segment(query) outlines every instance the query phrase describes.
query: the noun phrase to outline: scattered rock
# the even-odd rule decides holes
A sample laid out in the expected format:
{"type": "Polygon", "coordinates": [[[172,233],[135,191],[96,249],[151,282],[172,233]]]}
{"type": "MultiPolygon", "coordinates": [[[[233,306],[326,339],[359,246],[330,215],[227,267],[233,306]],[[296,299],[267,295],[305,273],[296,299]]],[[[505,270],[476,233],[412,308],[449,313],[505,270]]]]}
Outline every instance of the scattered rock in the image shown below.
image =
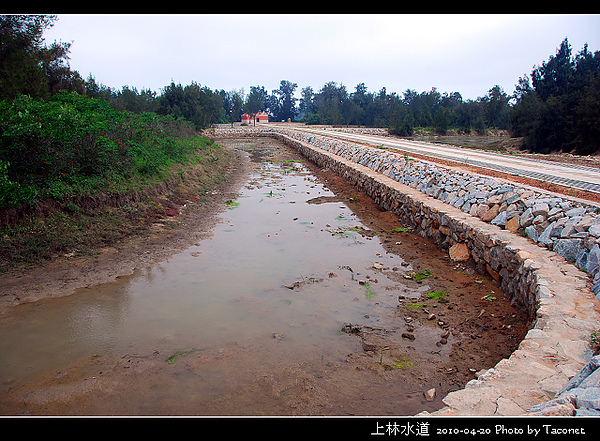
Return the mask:
{"type": "Polygon", "coordinates": [[[529,226],[533,223],[533,220],[535,217],[532,212],[532,211],[531,207],[526,210],[520,216],[519,222],[521,226],[521,227],[525,228],[529,226]]]}
{"type": "Polygon", "coordinates": [[[432,388],[424,392],[424,396],[427,401],[434,401],[436,394],[436,389],[434,388],[432,388]]]}
{"type": "Polygon", "coordinates": [[[536,216],[541,215],[546,216],[548,213],[550,209],[548,204],[546,203],[536,203],[538,204],[534,204],[532,208],[532,212],[533,216],[536,216]]]}
{"type": "Polygon", "coordinates": [[[490,209],[489,205],[485,204],[481,204],[479,205],[478,205],[476,210],[475,212],[475,216],[480,217],[478,218],[483,219],[490,209]]]}
{"type": "Polygon", "coordinates": [[[516,233],[520,226],[519,220],[519,216],[514,216],[508,220],[505,224],[505,229],[508,230],[513,233],[516,233]]]}
{"type": "Polygon", "coordinates": [[[533,225],[527,226],[524,231],[524,232],[526,235],[528,237],[534,241],[534,242],[538,242],[539,236],[536,228],[533,225]]]}
{"type": "Polygon", "coordinates": [[[494,205],[498,205],[502,203],[503,201],[503,194],[498,194],[489,197],[486,202],[488,206],[493,207],[494,205]]]}
{"type": "Polygon", "coordinates": [[[560,239],[553,243],[553,251],[565,258],[566,260],[574,262],[576,261],[580,250],[581,244],[581,240],[577,239],[560,239]]]}
{"type": "Polygon", "coordinates": [[[495,218],[491,220],[491,224],[499,226],[504,226],[507,220],[507,212],[505,211],[501,211],[495,218]]]}
{"type": "Polygon", "coordinates": [[[483,215],[481,219],[486,222],[490,222],[491,221],[499,215],[499,213],[500,205],[496,204],[489,210],[483,215]]]}
{"type": "Polygon", "coordinates": [[[587,266],[586,268],[588,273],[595,275],[600,267],[600,248],[598,244],[595,244],[591,249],[588,256],[587,262],[587,266]]]}

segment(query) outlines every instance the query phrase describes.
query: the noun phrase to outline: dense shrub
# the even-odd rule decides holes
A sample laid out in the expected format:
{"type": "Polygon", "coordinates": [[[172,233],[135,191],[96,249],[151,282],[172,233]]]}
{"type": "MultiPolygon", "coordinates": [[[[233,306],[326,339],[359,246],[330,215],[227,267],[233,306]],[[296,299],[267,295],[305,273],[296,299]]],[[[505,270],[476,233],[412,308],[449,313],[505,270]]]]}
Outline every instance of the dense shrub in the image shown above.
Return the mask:
{"type": "Polygon", "coordinates": [[[114,110],[103,100],[89,98],[74,92],[60,92],[47,101],[33,99],[28,96],[20,96],[11,102],[0,101],[0,208],[35,204],[40,197],[59,198],[109,190],[117,184],[158,175],[175,162],[183,162],[198,147],[198,143],[183,142],[197,134],[191,124],[168,115],[149,113],[136,114],[114,110]]]}

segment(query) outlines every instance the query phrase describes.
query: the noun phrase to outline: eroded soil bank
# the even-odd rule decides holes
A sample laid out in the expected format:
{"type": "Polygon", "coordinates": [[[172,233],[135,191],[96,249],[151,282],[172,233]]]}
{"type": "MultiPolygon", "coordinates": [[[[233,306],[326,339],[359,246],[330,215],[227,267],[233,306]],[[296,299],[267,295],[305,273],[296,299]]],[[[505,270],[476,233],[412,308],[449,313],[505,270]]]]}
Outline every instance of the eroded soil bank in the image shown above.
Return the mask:
{"type": "MultiPolygon", "coordinates": [[[[441,398],[450,391],[462,388],[479,370],[491,368],[515,349],[527,331],[526,317],[511,307],[493,281],[450,259],[433,245],[410,232],[410,226],[400,225],[393,215],[381,211],[372,200],[327,170],[321,170],[303,160],[297,152],[271,139],[260,138],[252,140],[217,140],[222,144],[248,152],[252,161],[243,160],[229,186],[212,208],[216,214],[237,186],[252,185],[247,181],[250,169],[267,160],[275,163],[300,162],[336,196],[310,199],[311,204],[338,202],[346,204],[365,228],[355,229],[363,241],[378,240],[383,246],[380,260],[367,272],[360,268],[326,268],[332,281],[352,273],[352,281],[385,293],[375,299],[364,319],[340,326],[340,344],[345,353],[325,354],[316,342],[300,352],[287,348],[285,334],[274,333],[259,343],[231,342],[216,347],[167,353],[162,349],[113,355],[95,354],[58,370],[49,370],[26,382],[9,382],[2,385],[7,391],[0,399],[0,413],[4,415],[408,415],[442,408],[441,398]],[[412,272],[404,271],[409,264],[412,272]]],[[[134,268],[162,260],[176,252],[171,235],[154,237],[153,247],[137,243],[119,247],[119,254],[129,256],[121,261],[134,268]]],[[[115,277],[115,267],[82,262],[69,270],[70,284],[59,271],[37,272],[40,281],[54,288],[43,292],[56,292],[82,283],[81,269],[86,268],[102,281],[115,277]]],[[[189,246],[210,234],[213,222],[194,223],[191,219],[180,224],[179,250],[186,242],[189,246]]],[[[287,287],[293,292],[300,292],[306,280],[301,279],[287,287]]]]}

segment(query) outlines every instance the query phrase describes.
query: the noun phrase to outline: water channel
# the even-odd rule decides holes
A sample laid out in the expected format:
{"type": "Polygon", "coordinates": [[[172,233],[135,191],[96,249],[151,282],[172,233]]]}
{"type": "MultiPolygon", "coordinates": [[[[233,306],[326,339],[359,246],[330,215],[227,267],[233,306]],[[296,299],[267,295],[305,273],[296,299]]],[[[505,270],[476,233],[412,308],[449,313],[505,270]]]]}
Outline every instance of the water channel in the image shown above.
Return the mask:
{"type": "MultiPolygon", "coordinates": [[[[166,415],[309,415],[412,414],[441,407],[442,387],[448,389],[452,346],[460,339],[450,334],[440,346],[440,335],[446,330],[426,321],[407,319],[408,309],[399,308],[399,298],[415,301],[442,283],[473,287],[477,295],[495,288],[477,275],[461,272],[450,280],[444,277],[416,282],[401,276],[419,269],[405,257],[388,251],[381,236],[361,221],[358,205],[335,194],[297,155],[272,146],[239,141],[233,146],[249,152],[256,166],[248,182],[226,206],[210,236],[156,266],[137,269],[134,274],[106,284],[79,290],[71,296],[21,305],[0,319],[0,409],[9,414],[14,400],[25,404],[14,412],[41,414],[166,415]],[[439,394],[429,402],[422,393],[435,385],[439,394]],[[347,324],[358,324],[369,333],[348,332],[347,324]],[[413,339],[404,338],[408,324],[413,339]]],[[[428,257],[450,272],[452,266],[442,254],[430,250],[428,257]]],[[[417,239],[406,236],[395,244],[417,239]]],[[[420,242],[416,248],[432,250],[420,242]]]]}

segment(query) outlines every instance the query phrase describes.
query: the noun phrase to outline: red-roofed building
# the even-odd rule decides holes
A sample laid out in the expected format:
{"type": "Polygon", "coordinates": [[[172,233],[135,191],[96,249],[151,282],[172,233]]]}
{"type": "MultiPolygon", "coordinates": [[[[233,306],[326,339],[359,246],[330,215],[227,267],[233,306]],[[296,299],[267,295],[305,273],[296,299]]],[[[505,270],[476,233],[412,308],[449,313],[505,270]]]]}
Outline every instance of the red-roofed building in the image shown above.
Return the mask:
{"type": "MultiPolygon", "coordinates": [[[[255,117],[255,122],[262,123],[268,123],[268,115],[266,112],[262,111],[258,113],[257,113],[255,117]]],[[[245,113],[241,115],[241,122],[249,124],[253,121],[252,116],[246,113],[245,113]]]]}
{"type": "Polygon", "coordinates": [[[268,115],[266,112],[262,111],[256,115],[256,121],[260,123],[268,123],[268,115]]]}

